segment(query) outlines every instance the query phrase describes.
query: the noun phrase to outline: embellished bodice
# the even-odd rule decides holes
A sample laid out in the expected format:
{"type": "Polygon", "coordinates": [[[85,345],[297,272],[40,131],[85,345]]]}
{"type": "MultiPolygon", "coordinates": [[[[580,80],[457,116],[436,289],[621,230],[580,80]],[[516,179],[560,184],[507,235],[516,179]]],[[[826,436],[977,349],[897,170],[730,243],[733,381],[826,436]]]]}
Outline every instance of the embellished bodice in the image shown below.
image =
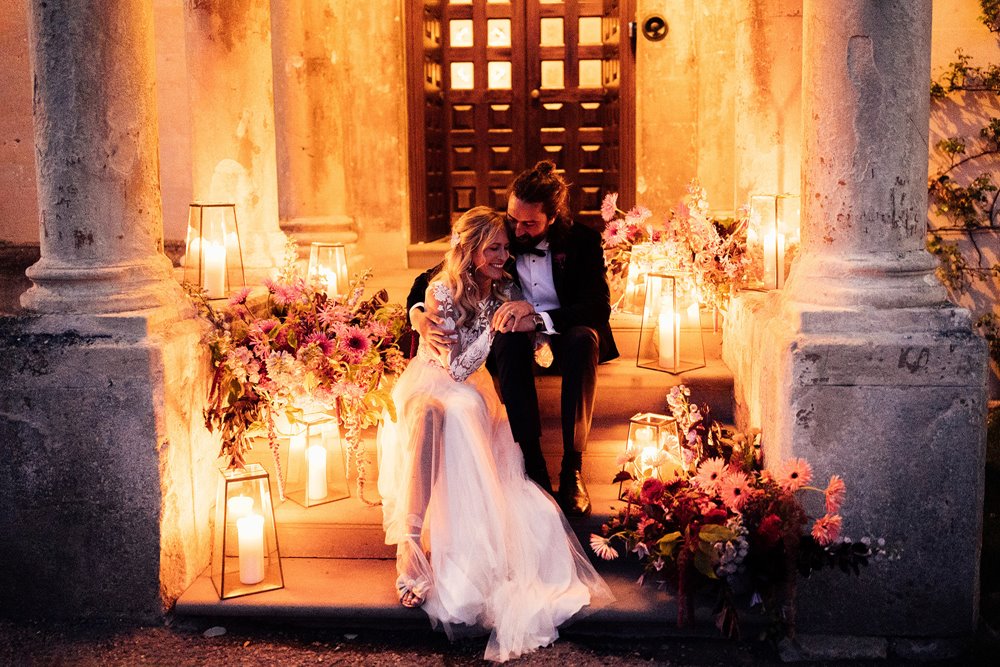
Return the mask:
{"type": "MultiPolygon", "coordinates": [[[[422,340],[418,349],[417,357],[435,365],[445,368],[453,379],[459,382],[463,382],[485,363],[492,344],[494,333],[491,327],[491,320],[501,302],[495,295],[491,294],[478,303],[477,309],[457,331],[457,340],[445,358],[437,357],[422,340]]],[[[434,310],[436,315],[442,318],[444,328],[454,329],[458,315],[451,288],[445,282],[432,282],[428,288],[427,306],[434,310]]]]}

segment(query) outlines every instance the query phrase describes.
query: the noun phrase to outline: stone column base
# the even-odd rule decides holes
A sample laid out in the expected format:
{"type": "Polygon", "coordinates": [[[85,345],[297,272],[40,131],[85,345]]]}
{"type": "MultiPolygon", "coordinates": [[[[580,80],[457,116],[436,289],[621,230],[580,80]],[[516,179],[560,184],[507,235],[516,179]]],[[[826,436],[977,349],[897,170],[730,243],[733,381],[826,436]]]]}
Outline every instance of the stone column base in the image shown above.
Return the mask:
{"type": "Polygon", "coordinates": [[[209,351],[200,341],[205,333],[203,322],[166,310],[108,316],[53,316],[0,318],[0,487],[0,615],[11,617],[159,619],[177,597],[209,563],[218,442],[204,429],[202,414],[210,378],[209,351]]]}
{"type": "Polygon", "coordinates": [[[724,356],[737,376],[737,392],[743,396],[744,422],[762,426],[765,461],[772,465],[791,457],[803,457],[813,465],[815,485],[822,488],[834,472],[845,479],[848,491],[843,533],[854,538],[883,538],[890,553],[898,558],[874,563],[858,577],[822,571],[799,585],[799,628],[805,632],[857,635],[946,636],[973,632],[977,619],[984,474],[986,349],[984,341],[972,333],[967,311],[950,306],[893,310],[839,309],[793,310],[775,294],[737,298],[726,323],[724,356]]]}

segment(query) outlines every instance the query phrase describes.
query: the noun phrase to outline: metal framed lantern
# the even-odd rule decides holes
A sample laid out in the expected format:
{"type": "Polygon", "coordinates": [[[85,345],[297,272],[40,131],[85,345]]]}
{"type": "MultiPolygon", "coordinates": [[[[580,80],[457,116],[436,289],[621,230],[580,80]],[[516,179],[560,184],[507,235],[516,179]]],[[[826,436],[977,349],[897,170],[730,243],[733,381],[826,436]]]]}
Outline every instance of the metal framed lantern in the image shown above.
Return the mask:
{"type": "Polygon", "coordinates": [[[246,286],[240,239],[236,217],[236,208],[234,204],[222,203],[196,203],[190,204],[184,262],[184,281],[204,288],[210,299],[226,297],[232,291],[246,286]]]}
{"type": "Polygon", "coordinates": [[[348,266],[345,246],[341,243],[325,243],[313,242],[310,247],[310,253],[308,269],[308,276],[311,278],[315,276],[325,285],[325,290],[328,296],[332,297],[345,294],[349,288],[348,266]]]}
{"type": "MultiPolygon", "coordinates": [[[[623,472],[629,464],[634,467],[633,474],[640,480],[652,477],[659,477],[661,469],[665,464],[675,468],[683,468],[684,458],[679,436],[679,432],[676,420],[670,416],[647,412],[637,414],[630,418],[628,436],[625,444],[626,452],[631,455],[630,462],[623,465],[623,472]]],[[[619,484],[619,496],[621,496],[623,483],[619,484]]]]}
{"type": "Polygon", "coordinates": [[[260,464],[251,464],[239,469],[221,468],[216,501],[216,521],[211,574],[212,581],[221,599],[283,588],[283,579],[273,509],[269,487],[269,476],[260,464]]]}
{"type": "Polygon", "coordinates": [[[309,507],[344,499],[350,497],[344,447],[339,428],[339,419],[326,412],[307,412],[297,418],[294,423],[281,425],[278,430],[280,435],[287,437],[286,476],[284,487],[284,496],[305,507],[309,507]]]}
{"type": "Polygon", "coordinates": [[[706,366],[701,324],[700,303],[693,290],[684,288],[690,281],[683,280],[684,275],[675,273],[651,273],[646,278],[645,284],[646,290],[637,356],[637,366],[677,374],[706,366]]]}
{"type": "Polygon", "coordinates": [[[757,256],[762,264],[762,288],[767,289],[782,289],[786,278],[793,248],[798,245],[800,221],[800,204],[798,195],[788,194],[774,195],[752,195],[750,199],[750,222],[747,241],[750,252],[757,256]]]}

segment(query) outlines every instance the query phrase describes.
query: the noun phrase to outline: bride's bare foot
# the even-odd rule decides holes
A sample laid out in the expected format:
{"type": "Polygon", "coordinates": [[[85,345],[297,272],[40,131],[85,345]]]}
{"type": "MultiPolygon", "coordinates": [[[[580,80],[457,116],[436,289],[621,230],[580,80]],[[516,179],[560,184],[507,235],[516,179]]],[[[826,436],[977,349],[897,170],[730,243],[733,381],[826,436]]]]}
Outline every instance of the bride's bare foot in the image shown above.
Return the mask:
{"type": "Polygon", "coordinates": [[[424,602],[424,598],[421,597],[408,588],[403,587],[399,589],[400,599],[402,606],[409,608],[419,608],[424,602]]]}

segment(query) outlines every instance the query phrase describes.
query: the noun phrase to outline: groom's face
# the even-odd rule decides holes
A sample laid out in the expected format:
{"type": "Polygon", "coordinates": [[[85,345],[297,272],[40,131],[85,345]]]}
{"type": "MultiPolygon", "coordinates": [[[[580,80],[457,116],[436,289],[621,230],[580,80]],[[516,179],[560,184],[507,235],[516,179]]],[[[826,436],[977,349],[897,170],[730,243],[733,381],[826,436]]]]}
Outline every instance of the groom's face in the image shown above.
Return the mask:
{"type": "Polygon", "coordinates": [[[530,203],[522,201],[514,195],[510,195],[507,208],[507,220],[512,235],[518,245],[532,247],[543,239],[552,220],[546,217],[542,203],[530,203]]]}

